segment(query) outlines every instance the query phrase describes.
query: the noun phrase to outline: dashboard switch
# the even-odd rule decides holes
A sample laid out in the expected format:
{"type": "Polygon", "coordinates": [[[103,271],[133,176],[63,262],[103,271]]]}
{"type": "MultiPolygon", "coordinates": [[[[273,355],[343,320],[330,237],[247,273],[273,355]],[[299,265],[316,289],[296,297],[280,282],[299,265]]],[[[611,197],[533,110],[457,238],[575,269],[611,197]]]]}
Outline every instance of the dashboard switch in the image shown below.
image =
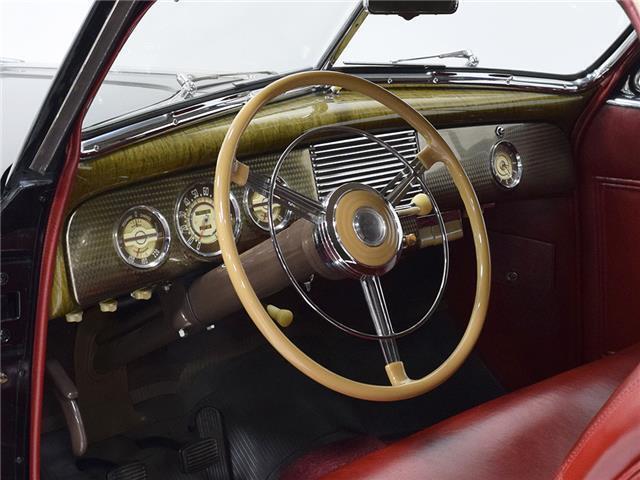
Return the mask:
{"type": "Polygon", "coordinates": [[[99,302],[99,307],[101,312],[103,312],[108,313],[117,311],[118,305],[118,303],[116,299],[110,299],[99,302]]]}
{"type": "Polygon", "coordinates": [[[82,321],[83,317],[83,311],[74,311],[76,312],[66,313],[65,318],[67,323],[79,323],[82,321]]]}
{"type": "Polygon", "coordinates": [[[152,295],[152,290],[149,288],[142,288],[131,292],[131,297],[135,299],[136,300],[147,300],[151,299],[152,295]]]}

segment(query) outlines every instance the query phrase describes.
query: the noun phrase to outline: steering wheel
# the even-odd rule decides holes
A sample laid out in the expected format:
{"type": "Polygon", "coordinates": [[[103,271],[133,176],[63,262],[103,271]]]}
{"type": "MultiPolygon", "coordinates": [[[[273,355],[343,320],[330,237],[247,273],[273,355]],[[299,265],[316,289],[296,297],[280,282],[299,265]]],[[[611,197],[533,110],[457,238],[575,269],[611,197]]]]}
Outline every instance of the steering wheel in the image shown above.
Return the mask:
{"type": "MultiPolygon", "coordinates": [[[[218,238],[224,263],[233,286],[244,308],[261,333],[282,356],[305,375],[330,389],[355,398],[376,401],[392,401],[412,398],[431,390],[452,376],[465,360],[477,341],[485,319],[489,301],[491,268],[488,239],[481,208],[475,192],[458,159],[432,125],[412,107],[390,92],[364,79],[339,72],[315,71],[288,75],[268,85],[243,106],[228,129],[220,150],[215,171],[214,200],[218,238]],[[241,136],[261,107],[271,100],[291,90],[316,85],[331,85],[357,92],[381,103],[400,117],[425,138],[427,146],[417,154],[417,163],[410,164],[405,160],[404,178],[397,176],[393,183],[379,191],[358,183],[345,184],[333,191],[322,203],[276,184],[277,170],[266,182],[270,206],[275,195],[296,210],[310,227],[302,231],[309,232],[310,262],[319,272],[330,278],[349,277],[360,280],[377,334],[372,337],[379,340],[383,348],[390,385],[378,385],[356,381],[329,370],[308,356],[293,343],[273,320],[258,297],[242,265],[235,241],[229,201],[231,181],[244,186],[250,176],[249,168],[236,160],[236,153],[241,136]],[[414,330],[395,333],[386,305],[379,277],[393,268],[402,249],[403,235],[395,204],[413,180],[421,181],[421,173],[439,161],[445,165],[461,197],[471,226],[476,256],[476,286],[474,303],[466,330],[453,352],[435,370],[418,379],[409,379],[397,350],[396,337],[414,330]]],[[[278,166],[291,148],[291,144],[280,159],[278,166]]],[[[441,228],[443,227],[441,214],[437,211],[441,228]]],[[[275,233],[271,219],[272,238],[275,233]]]]}

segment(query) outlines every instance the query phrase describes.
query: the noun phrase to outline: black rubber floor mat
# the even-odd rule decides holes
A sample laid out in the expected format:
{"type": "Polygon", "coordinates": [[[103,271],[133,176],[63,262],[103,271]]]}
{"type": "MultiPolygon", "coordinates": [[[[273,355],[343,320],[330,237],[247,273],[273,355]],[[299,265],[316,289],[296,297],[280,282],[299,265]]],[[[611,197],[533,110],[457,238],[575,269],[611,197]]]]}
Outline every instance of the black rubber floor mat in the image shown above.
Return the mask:
{"type": "Polygon", "coordinates": [[[106,476],[106,480],[147,480],[148,478],[146,469],[145,465],[139,462],[135,462],[130,464],[129,464],[118,467],[109,471],[106,476]]]}

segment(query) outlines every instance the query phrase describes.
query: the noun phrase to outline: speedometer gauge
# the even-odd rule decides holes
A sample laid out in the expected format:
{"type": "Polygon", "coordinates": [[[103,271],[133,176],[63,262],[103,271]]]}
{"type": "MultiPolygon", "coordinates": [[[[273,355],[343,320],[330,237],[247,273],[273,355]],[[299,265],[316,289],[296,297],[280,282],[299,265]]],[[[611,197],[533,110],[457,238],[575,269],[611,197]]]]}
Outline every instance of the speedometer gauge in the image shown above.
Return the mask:
{"type": "MultiPolygon", "coordinates": [[[[243,202],[244,207],[247,214],[258,228],[268,232],[269,228],[268,199],[265,196],[248,187],[245,191],[243,202]]],[[[272,206],[274,226],[277,232],[287,226],[291,218],[292,213],[280,203],[275,198],[272,206]]],[[[288,185],[280,178],[279,182],[286,186],[288,185]]]]}
{"type": "MultiPolygon", "coordinates": [[[[201,257],[212,257],[218,255],[220,252],[215,221],[215,211],[213,201],[213,182],[197,182],[191,186],[180,196],[176,209],[176,224],[181,241],[190,251],[201,257]]],[[[234,226],[234,233],[236,240],[240,232],[240,215],[238,203],[234,196],[230,193],[231,215],[234,226]]]]}
{"type": "Polygon", "coordinates": [[[164,261],[170,245],[170,233],[168,225],[163,216],[154,208],[143,206],[138,206],[130,209],[125,212],[116,226],[114,233],[114,238],[116,249],[120,257],[130,266],[141,269],[148,269],[156,267],[164,261]]]}

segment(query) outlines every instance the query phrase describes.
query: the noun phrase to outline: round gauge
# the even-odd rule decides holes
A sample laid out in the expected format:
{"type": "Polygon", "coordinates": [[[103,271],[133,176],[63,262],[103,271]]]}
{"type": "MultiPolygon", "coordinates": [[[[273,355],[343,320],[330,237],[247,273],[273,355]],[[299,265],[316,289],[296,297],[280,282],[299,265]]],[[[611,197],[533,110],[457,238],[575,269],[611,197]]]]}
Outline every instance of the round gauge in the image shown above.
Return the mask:
{"type": "Polygon", "coordinates": [[[515,146],[509,142],[505,141],[501,141],[494,145],[491,154],[491,170],[494,180],[501,186],[508,189],[516,187],[520,182],[522,175],[523,167],[521,158],[515,146]]]}
{"type": "MultiPolygon", "coordinates": [[[[209,181],[202,181],[194,184],[184,191],[178,201],[176,208],[176,221],[178,233],[183,244],[194,253],[202,257],[213,257],[220,254],[215,219],[215,213],[213,199],[213,183],[209,181]]],[[[234,224],[234,234],[237,240],[240,232],[241,221],[238,203],[234,196],[230,194],[232,220],[234,224]]]]}
{"type": "Polygon", "coordinates": [[[120,257],[130,266],[141,269],[148,269],[156,267],[165,260],[170,244],[170,233],[168,225],[163,216],[154,208],[143,206],[137,206],[126,211],[117,224],[114,233],[114,238],[116,249],[120,257]]]}
{"type": "MultiPolygon", "coordinates": [[[[265,231],[269,232],[269,225],[268,202],[267,198],[263,195],[247,187],[244,194],[244,207],[246,212],[256,226],[265,231]]],[[[292,216],[292,212],[279,203],[275,199],[272,206],[274,226],[276,231],[281,230],[287,226],[292,216]]],[[[280,178],[279,182],[286,186],[288,185],[280,178]]]]}

